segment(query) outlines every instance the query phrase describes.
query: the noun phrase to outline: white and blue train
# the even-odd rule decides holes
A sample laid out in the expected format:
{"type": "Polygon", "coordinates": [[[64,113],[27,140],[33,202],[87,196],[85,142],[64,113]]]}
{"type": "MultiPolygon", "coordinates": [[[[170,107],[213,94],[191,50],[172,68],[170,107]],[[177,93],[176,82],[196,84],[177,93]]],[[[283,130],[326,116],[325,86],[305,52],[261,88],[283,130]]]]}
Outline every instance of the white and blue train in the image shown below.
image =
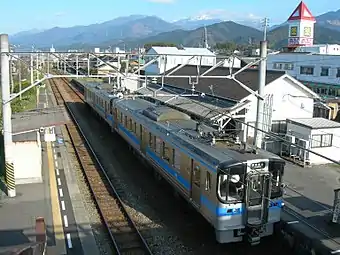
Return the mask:
{"type": "Polygon", "coordinates": [[[274,231],[274,225],[280,221],[280,215],[284,204],[282,198],[283,194],[282,179],[284,173],[285,161],[279,157],[266,151],[260,150],[256,153],[245,150],[231,142],[221,141],[213,135],[215,130],[211,127],[199,124],[184,113],[165,106],[158,105],[142,99],[125,99],[112,93],[98,84],[89,83],[84,86],[85,102],[111,126],[112,130],[121,135],[146,161],[150,163],[157,173],[165,179],[214,227],[217,241],[223,243],[239,242],[245,239],[253,245],[259,243],[262,237],[272,235],[274,231]]]}

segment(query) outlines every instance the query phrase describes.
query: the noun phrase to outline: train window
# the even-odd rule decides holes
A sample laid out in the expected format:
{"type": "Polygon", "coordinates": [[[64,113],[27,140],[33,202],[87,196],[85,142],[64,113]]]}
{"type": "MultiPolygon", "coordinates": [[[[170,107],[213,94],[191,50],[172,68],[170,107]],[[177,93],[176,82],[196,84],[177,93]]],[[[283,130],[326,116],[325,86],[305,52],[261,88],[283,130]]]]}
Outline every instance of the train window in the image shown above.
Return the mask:
{"type": "Polygon", "coordinates": [[[162,155],[163,159],[167,161],[168,162],[170,162],[170,151],[171,151],[169,146],[164,142],[163,141],[162,148],[162,155]]]}
{"type": "Polygon", "coordinates": [[[209,171],[207,169],[206,173],[205,188],[206,191],[210,191],[211,189],[211,175],[209,171]]]}
{"type": "Polygon", "coordinates": [[[153,149],[153,137],[151,132],[149,132],[149,148],[153,149]]]}
{"type": "Polygon", "coordinates": [[[120,123],[123,123],[123,113],[121,111],[120,116],[120,123]]]}
{"type": "Polygon", "coordinates": [[[239,174],[232,175],[224,174],[219,174],[218,181],[218,195],[220,199],[223,202],[235,202],[242,201],[243,196],[244,194],[243,189],[244,191],[243,174],[239,175],[239,174]]]}
{"type": "Polygon", "coordinates": [[[132,120],[133,119],[129,118],[129,122],[128,129],[131,130],[132,130],[132,120]]]}
{"type": "Polygon", "coordinates": [[[198,187],[200,187],[200,175],[201,171],[199,166],[197,164],[194,169],[194,181],[193,179],[194,184],[198,187]]]}
{"type": "Polygon", "coordinates": [[[161,153],[162,142],[160,138],[156,137],[155,147],[155,151],[159,156],[161,153]]]}
{"type": "Polygon", "coordinates": [[[284,167],[284,163],[271,163],[270,161],[269,166],[269,170],[272,174],[271,196],[272,199],[275,198],[282,196],[282,192],[283,192],[281,187],[282,181],[282,176],[284,167]]]}
{"type": "Polygon", "coordinates": [[[176,169],[180,169],[180,165],[181,155],[179,150],[173,149],[173,162],[172,160],[173,165],[176,169]]]}
{"type": "Polygon", "coordinates": [[[137,124],[138,123],[134,122],[134,127],[133,131],[136,135],[137,131],[137,124]]]}
{"type": "Polygon", "coordinates": [[[140,124],[139,133],[141,142],[143,139],[143,126],[140,124]]]}
{"type": "Polygon", "coordinates": [[[124,125],[127,129],[128,125],[127,116],[124,116],[124,125]]]}

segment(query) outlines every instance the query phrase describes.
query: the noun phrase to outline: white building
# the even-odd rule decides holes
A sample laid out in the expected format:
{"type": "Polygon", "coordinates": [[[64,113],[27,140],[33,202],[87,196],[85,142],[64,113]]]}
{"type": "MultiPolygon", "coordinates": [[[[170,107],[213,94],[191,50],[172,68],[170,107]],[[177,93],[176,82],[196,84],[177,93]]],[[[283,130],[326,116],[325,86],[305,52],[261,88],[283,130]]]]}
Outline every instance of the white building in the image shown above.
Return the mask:
{"type": "Polygon", "coordinates": [[[289,27],[289,32],[288,45],[289,53],[269,54],[268,56],[267,67],[268,70],[283,70],[306,85],[318,94],[324,97],[340,97],[340,91],[339,85],[340,79],[340,45],[334,44],[313,45],[314,35],[314,27],[315,19],[304,3],[302,1],[288,19],[289,27]]]}
{"type": "MultiPolygon", "coordinates": [[[[290,138],[294,143],[311,150],[322,155],[325,155],[329,158],[340,162],[340,123],[329,120],[322,118],[303,118],[301,119],[287,119],[287,133],[290,138]]],[[[320,157],[315,154],[307,152],[298,148],[294,146],[290,146],[290,156],[298,158],[301,160],[305,159],[308,163],[317,165],[320,164],[332,163],[324,158],[320,157]]]]}
{"type": "Polygon", "coordinates": [[[212,66],[216,64],[216,55],[206,48],[193,48],[181,47],[183,48],[175,47],[164,47],[154,46],[146,53],[145,57],[146,63],[155,58],[153,55],[160,55],[160,59],[152,64],[145,68],[145,74],[158,74],[163,73],[181,64],[186,64],[197,65],[201,62],[201,65],[212,66]]]}
{"type": "Polygon", "coordinates": [[[121,64],[117,61],[109,61],[111,62],[104,63],[100,63],[94,67],[97,69],[97,74],[100,75],[105,75],[111,73],[116,73],[121,68],[121,64]]]}
{"type": "MultiPolygon", "coordinates": [[[[280,77],[272,81],[266,85],[264,90],[265,96],[265,104],[264,121],[262,129],[267,130],[271,130],[279,134],[280,130],[275,130],[280,123],[283,131],[287,118],[313,118],[314,98],[319,98],[318,95],[288,74],[285,74],[280,77]]],[[[250,94],[240,101],[250,101],[246,107],[245,122],[252,125],[255,125],[257,104],[257,96],[250,94]]],[[[245,129],[244,139],[254,137],[254,129],[248,126],[245,129]]]]}
{"type": "Polygon", "coordinates": [[[268,55],[267,66],[267,70],[283,70],[310,87],[317,93],[323,95],[336,96],[334,97],[340,96],[340,87],[338,87],[340,82],[340,56],[330,55],[326,55],[303,53],[282,53],[274,55],[268,55]],[[336,85],[334,86],[328,86],[326,85],[336,85]]]}
{"type": "Polygon", "coordinates": [[[334,55],[340,55],[340,45],[336,44],[320,44],[316,45],[302,47],[299,47],[295,49],[295,52],[302,52],[315,54],[334,55]]]}
{"type": "Polygon", "coordinates": [[[13,135],[13,145],[14,155],[21,155],[14,158],[15,180],[17,185],[18,184],[38,183],[42,182],[42,174],[41,170],[42,164],[41,141],[39,132],[34,131],[29,133],[19,134],[13,135]]]}

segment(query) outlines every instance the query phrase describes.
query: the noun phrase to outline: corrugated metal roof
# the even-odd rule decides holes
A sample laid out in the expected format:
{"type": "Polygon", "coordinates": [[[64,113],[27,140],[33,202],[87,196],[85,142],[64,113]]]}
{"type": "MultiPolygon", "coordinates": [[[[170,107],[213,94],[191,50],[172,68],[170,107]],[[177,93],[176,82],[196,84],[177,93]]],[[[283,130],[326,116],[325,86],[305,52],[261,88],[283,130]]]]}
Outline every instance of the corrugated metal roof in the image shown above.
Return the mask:
{"type": "Polygon", "coordinates": [[[312,129],[316,129],[335,128],[340,128],[340,123],[330,120],[323,118],[317,117],[319,118],[303,118],[291,119],[287,119],[287,121],[301,125],[305,126],[312,129]]]}
{"type": "Polygon", "coordinates": [[[195,55],[201,56],[199,55],[212,56],[216,56],[215,54],[208,49],[204,48],[190,48],[184,47],[183,49],[179,49],[176,47],[165,47],[155,46],[151,48],[158,54],[180,55],[192,55],[197,56],[195,55]]]}

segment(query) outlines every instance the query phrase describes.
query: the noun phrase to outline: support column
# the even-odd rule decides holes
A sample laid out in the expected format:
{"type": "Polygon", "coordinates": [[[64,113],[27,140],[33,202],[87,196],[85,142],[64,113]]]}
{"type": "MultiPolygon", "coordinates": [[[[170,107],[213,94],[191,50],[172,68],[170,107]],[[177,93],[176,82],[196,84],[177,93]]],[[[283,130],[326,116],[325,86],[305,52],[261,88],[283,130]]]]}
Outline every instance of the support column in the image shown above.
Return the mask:
{"type": "Polygon", "coordinates": [[[1,60],[0,64],[1,68],[1,78],[0,82],[2,91],[2,103],[3,131],[4,139],[5,161],[5,177],[7,186],[8,196],[11,197],[16,197],[14,167],[12,153],[12,149],[13,145],[12,140],[12,135],[11,112],[11,107],[10,103],[3,104],[10,99],[10,77],[9,55],[8,56],[9,50],[8,34],[0,34],[0,46],[1,60]]]}
{"type": "MultiPolygon", "coordinates": [[[[264,100],[258,97],[257,100],[257,110],[256,123],[254,133],[254,142],[257,148],[262,148],[263,132],[259,131],[264,129],[264,100]]],[[[261,60],[259,64],[259,82],[258,93],[263,99],[264,97],[264,90],[266,82],[266,72],[267,66],[266,68],[267,62],[266,58],[267,56],[267,41],[261,41],[260,44],[260,54],[261,60]]]]}

